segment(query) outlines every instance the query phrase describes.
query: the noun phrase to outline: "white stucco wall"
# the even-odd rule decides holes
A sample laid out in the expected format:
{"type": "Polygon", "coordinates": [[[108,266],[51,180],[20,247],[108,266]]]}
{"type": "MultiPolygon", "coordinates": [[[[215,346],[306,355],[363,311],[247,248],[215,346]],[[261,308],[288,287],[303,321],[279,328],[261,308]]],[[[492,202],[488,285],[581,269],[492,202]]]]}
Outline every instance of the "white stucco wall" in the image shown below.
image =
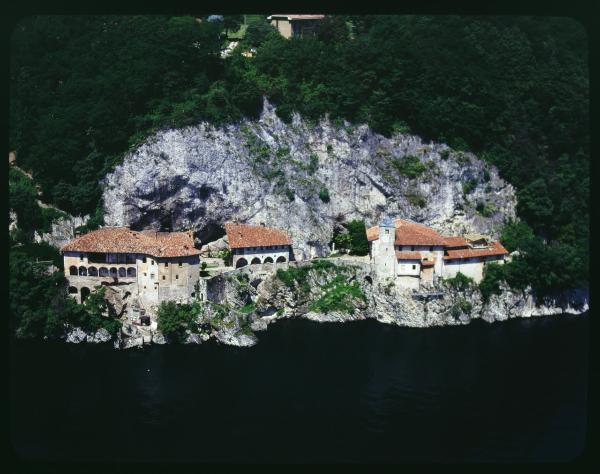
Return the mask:
{"type": "Polygon", "coordinates": [[[380,227],[379,238],[371,242],[371,254],[372,262],[378,275],[383,278],[396,276],[397,270],[397,263],[395,255],[395,248],[394,244],[395,236],[395,229],[391,228],[380,227]]]}
{"type": "Polygon", "coordinates": [[[239,259],[244,258],[249,266],[254,258],[259,258],[261,265],[266,258],[270,257],[273,261],[273,263],[277,263],[277,258],[281,257],[285,258],[285,262],[289,262],[290,258],[290,246],[270,246],[272,247],[260,248],[251,248],[235,249],[235,252],[232,257],[232,266],[235,268],[239,259]]]}
{"type": "Polygon", "coordinates": [[[483,277],[483,262],[476,259],[460,259],[462,260],[445,261],[444,268],[443,278],[452,278],[459,272],[473,279],[477,283],[479,283],[483,277]]]}
{"type": "Polygon", "coordinates": [[[401,259],[403,260],[398,260],[397,269],[397,275],[403,275],[420,276],[420,260],[416,259],[410,260],[401,259]]]}

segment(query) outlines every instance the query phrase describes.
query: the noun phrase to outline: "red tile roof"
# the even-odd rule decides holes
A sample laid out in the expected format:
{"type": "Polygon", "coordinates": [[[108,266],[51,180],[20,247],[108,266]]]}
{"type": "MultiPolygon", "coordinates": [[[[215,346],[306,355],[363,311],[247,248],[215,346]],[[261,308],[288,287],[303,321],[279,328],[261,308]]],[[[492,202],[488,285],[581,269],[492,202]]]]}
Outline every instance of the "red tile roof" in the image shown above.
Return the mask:
{"type": "Polygon", "coordinates": [[[104,227],[75,238],[61,248],[61,252],[71,251],[78,252],[111,253],[137,253],[150,255],[156,257],[173,257],[197,255],[201,252],[194,247],[194,241],[192,235],[186,232],[165,232],[145,231],[141,232],[133,231],[126,227],[104,227]]]}
{"type": "Polygon", "coordinates": [[[241,248],[265,246],[286,245],[291,245],[291,240],[285,233],[277,229],[262,226],[258,226],[243,224],[237,224],[227,223],[225,228],[228,238],[230,248],[241,248]]]}
{"type": "Polygon", "coordinates": [[[489,248],[479,249],[472,249],[472,248],[452,250],[447,250],[443,260],[458,259],[463,259],[476,257],[480,257],[500,255],[505,255],[509,253],[499,242],[493,242],[489,248]]]}
{"type": "Polygon", "coordinates": [[[396,258],[400,260],[421,260],[421,253],[417,251],[396,251],[395,254],[396,254],[396,258]]]}
{"type": "Polygon", "coordinates": [[[467,241],[464,237],[460,236],[452,236],[448,237],[444,237],[444,239],[446,243],[446,247],[449,248],[465,248],[469,247],[469,245],[467,241]]]}
{"type": "MultiPolygon", "coordinates": [[[[394,221],[395,229],[395,245],[411,245],[444,246],[446,242],[444,238],[434,230],[424,225],[400,219],[394,221]]],[[[367,229],[367,237],[370,242],[379,238],[379,226],[375,226],[367,229]]]]}

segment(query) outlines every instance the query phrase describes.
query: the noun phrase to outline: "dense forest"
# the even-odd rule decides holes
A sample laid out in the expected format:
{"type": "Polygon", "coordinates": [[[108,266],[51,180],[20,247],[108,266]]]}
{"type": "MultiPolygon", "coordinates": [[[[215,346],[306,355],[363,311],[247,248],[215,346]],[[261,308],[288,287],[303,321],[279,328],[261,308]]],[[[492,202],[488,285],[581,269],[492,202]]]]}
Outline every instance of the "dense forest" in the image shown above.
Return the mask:
{"type": "MultiPolygon", "coordinates": [[[[92,226],[102,222],[99,181],[129,150],[158,128],[189,125],[205,119],[217,125],[259,115],[263,94],[276,104],[279,115],[287,121],[295,110],[314,122],[327,113],[333,119],[367,123],[379,133],[408,132],[446,143],[458,150],[471,150],[500,169],[501,176],[517,188],[521,223],[508,224],[502,237],[509,250],[522,249],[522,258],[500,276],[517,287],[527,278],[541,292],[586,284],[588,278],[589,178],[589,85],[587,35],[582,25],[568,18],[539,17],[383,16],[328,16],[314,38],[284,40],[261,16],[243,27],[245,34],[234,54],[222,59],[220,53],[230,32],[238,30],[242,15],[211,22],[190,17],[144,16],[50,16],[26,18],[15,26],[11,39],[10,76],[10,149],[16,151],[19,166],[30,171],[42,191],[41,199],[73,214],[93,214],[92,226]],[[256,56],[248,58],[238,53],[256,47],[256,56]]],[[[31,209],[32,193],[14,175],[11,180],[11,205],[26,230],[48,222],[31,209]]]]}

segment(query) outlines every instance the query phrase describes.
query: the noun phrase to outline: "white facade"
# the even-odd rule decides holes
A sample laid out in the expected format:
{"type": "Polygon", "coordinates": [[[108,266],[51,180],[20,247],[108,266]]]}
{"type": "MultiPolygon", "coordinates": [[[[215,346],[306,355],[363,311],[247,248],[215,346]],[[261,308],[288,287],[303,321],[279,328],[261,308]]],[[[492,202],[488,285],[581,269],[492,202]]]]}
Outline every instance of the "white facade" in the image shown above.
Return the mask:
{"type": "Polygon", "coordinates": [[[157,304],[164,300],[176,300],[184,302],[190,301],[193,296],[195,284],[199,280],[200,264],[200,259],[198,255],[163,258],[159,259],[149,255],[132,253],[126,254],[122,253],[90,254],[83,252],[67,252],[63,255],[65,275],[69,282],[69,293],[81,303],[81,296],[86,292],[93,291],[96,286],[119,283],[132,285],[130,292],[136,296],[144,303],[150,305],[157,304]]]}
{"type": "Polygon", "coordinates": [[[460,259],[446,260],[444,263],[443,278],[454,278],[459,272],[468,277],[473,279],[478,284],[483,278],[483,271],[486,262],[491,262],[501,264],[505,263],[501,257],[479,257],[460,259]]]}
{"type": "Polygon", "coordinates": [[[395,252],[395,225],[388,219],[384,219],[379,227],[379,238],[371,242],[371,260],[379,277],[384,278],[389,277],[393,277],[397,275],[397,262],[395,252]]]}
{"type": "Polygon", "coordinates": [[[402,259],[397,261],[397,276],[414,276],[419,277],[421,270],[421,264],[420,260],[416,259],[402,259]]]}
{"type": "Polygon", "coordinates": [[[290,258],[290,245],[275,245],[273,246],[266,246],[237,248],[232,250],[232,264],[234,268],[255,264],[272,263],[280,263],[289,262],[290,258]]]}

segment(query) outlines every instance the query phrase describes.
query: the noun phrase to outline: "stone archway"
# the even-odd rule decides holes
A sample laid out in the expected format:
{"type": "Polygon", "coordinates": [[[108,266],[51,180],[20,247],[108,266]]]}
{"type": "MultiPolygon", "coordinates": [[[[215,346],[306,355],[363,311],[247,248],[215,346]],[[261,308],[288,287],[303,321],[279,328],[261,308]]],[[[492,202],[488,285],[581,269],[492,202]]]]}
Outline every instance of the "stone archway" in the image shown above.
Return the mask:
{"type": "Polygon", "coordinates": [[[132,267],[128,267],[130,268],[127,268],[127,277],[136,277],[136,269],[132,267]]]}
{"type": "Polygon", "coordinates": [[[236,264],[236,268],[240,268],[245,266],[249,264],[245,258],[241,258],[237,260],[236,264]]]}
{"type": "Polygon", "coordinates": [[[87,276],[87,271],[86,267],[81,266],[80,268],[79,266],[79,276],[87,276]]]}
{"type": "Polygon", "coordinates": [[[118,271],[116,267],[111,267],[109,271],[111,277],[117,277],[118,275],[118,271]]]}
{"type": "Polygon", "coordinates": [[[109,273],[107,268],[105,267],[100,267],[99,272],[99,276],[102,277],[108,277],[109,273]]]}
{"type": "Polygon", "coordinates": [[[122,278],[125,277],[126,277],[127,273],[126,268],[124,267],[120,267],[118,270],[118,276],[122,278]]]}
{"type": "Polygon", "coordinates": [[[286,262],[286,258],[282,256],[279,256],[276,261],[278,263],[284,263],[286,262]]]}
{"type": "Polygon", "coordinates": [[[98,271],[96,267],[92,266],[88,268],[88,275],[91,276],[98,276],[98,271]]]}
{"type": "Polygon", "coordinates": [[[69,269],[69,275],[74,276],[78,275],[78,271],[76,266],[71,266],[69,269]]]}
{"type": "Polygon", "coordinates": [[[86,300],[90,293],[90,289],[86,287],[82,287],[81,290],[81,301],[82,303],[86,300]]]}
{"type": "Polygon", "coordinates": [[[250,263],[253,265],[256,264],[260,264],[261,262],[259,258],[258,257],[254,257],[251,261],[250,263]]]}
{"type": "Polygon", "coordinates": [[[71,294],[76,294],[78,293],[78,289],[75,287],[70,286],[68,289],[68,293],[71,294]]]}
{"type": "Polygon", "coordinates": [[[271,257],[267,257],[265,258],[263,263],[274,263],[273,259],[271,257]]]}

